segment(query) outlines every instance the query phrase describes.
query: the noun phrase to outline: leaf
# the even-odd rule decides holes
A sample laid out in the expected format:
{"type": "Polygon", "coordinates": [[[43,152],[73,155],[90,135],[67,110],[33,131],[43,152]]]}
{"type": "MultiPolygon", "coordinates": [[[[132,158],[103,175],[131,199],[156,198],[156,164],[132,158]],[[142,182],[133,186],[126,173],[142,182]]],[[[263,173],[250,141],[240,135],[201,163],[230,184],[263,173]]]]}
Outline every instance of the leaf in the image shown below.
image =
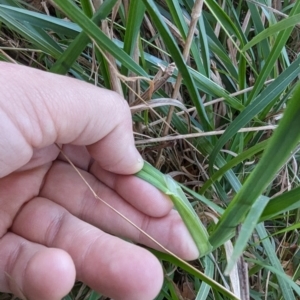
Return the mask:
{"type": "Polygon", "coordinates": [[[237,133],[239,129],[245,126],[257,115],[268,105],[282,93],[286,88],[299,74],[299,70],[300,56],[284,71],[267,87],[264,90],[260,95],[237,116],[232,123],[230,123],[225,132],[219,139],[210,155],[209,161],[211,174],[213,171],[213,166],[215,159],[216,155],[218,155],[223,146],[237,133]]]}
{"type": "Polygon", "coordinates": [[[30,23],[31,25],[46,29],[71,37],[75,38],[81,29],[77,24],[51,16],[49,16],[36,12],[27,10],[23,8],[18,8],[4,5],[0,4],[1,11],[4,12],[19,22],[26,26],[26,23],[30,23]]]}
{"type": "Polygon", "coordinates": [[[245,45],[242,49],[243,53],[244,52],[248,50],[258,43],[272,35],[286,29],[290,27],[294,27],[296,25],[300,23],[300,14],[296,14],[280,21],[277,24],[273,25],[254,36],[252,40],[245,45]]]}
{"type": "Polygon", "coordinates": [[[222,167],[216,172],[204,183],[199,192],[201,194],[203,194],[208,187],[209,187],[219,178],[227,171],[231,169],[234,166],[238,164],[246,159],[251,157],[257,153],[263,151],[266,147],[268,143],[268,139],[264,141],[259,143],[245,151],[229,161],[227,164],[222,167]]]}
{"type": "Polygon", "coordinates": [[[133,72],[141,76],[148,77],[148,74],[138,65],[132,60],[130,56],[121,49],[112,41],[86,16],[83,13],[71,0],[53,0],[68,17],[73,20],[76,20],[76,22],[97,44],[101,48],[108,52],[122,63],[126,67],[133,72]]]}
{"type": "MultiPolygon", "coordinates": [[[[276,61],[279,56],[284,49],[285,46],[287,41],[290,37],[290,35],[293,29],[294,28],[288,28],[280,32],[276,38],[276,39],[268,57],[262,69],[259,74],[258,78],[256,78],[256,81],[254,87],[251,92],[248,98],[247,103],[251,103],[254,98],[258,93],[263,86],[272,69],[273,69],[276,61]]],[[[300,12],[300,1],[296,1],[290,13],[290,17],[300,12]]]]}
{"type": "Polygon", "coordinates": [[[152,253],[160,259],[171,262],[172,263],[178,266],[190,274],[201,280],[209,285],[213,289],[217,291],[221,294],[233,300],[240,300],[239,298],[235,296],[232,292],[228,290],[217,282],[203,273],[196,269],[192,266],[168,254],[163,253],[156,250],[150,249],[148,250],[152,252],[152,253]]]}
{"type": "Polygon", "coordinates": [[[296,88],[292,97],[288,105],[283,117],[273,135],[259,163],[251,174],[225,211],[210,238],[210,242],[216,248],[230,238],[235,227],[243,221],[256,201],[258,201],[260,196],[278,171],[287,160],[291,152],[300,140],[300,117],[299,119],[300,109],[300,83],[296,88]]]}
{"type": "Polygon", "coordinates": [[[186,65],[186,63],[182,56],[177,44],[165,23],[162,19],[156,5],[153,0],[143,0],[148,12],[152,19],[165,44],[168,48],[168,50],[172,57],[176,65],[184,80],[185,85],[189,91],[190,95],[199,115],[202,124],[204,129],[207,130],[211,128],[206,112],[201,99],[197,90],[192,76],[189,70],[186,65]]]}
{"type": "Polygon", "coordinates": [[[269,200],[269,197],[260,196],[256,202],[255,201],[250,210],[242,224],[239,234],[236,240],[232,254],[228,262],[228,263],[224,273],[228,275],[232,270],[234,266],[237,262],[239,258],[242,254],[247,244],[247,243],[251,236],[258,222],[261,215],[269,200]]]}
{"type": "Polygon", "coordinates": [[[300,187],[298,187],[291,190],[271,199],[262,214],[260,221],[264,221],[275,217],[280,214],[284,213],[291,210],[300,208],[300,187]]]}
{"type": "Polygon", "coordinates": [[[198,217],[193,208],[178,184],[168,175],[163,174],[152,166],[149,163],[145,162],[142,170],[135,174],[138,177],[148,182],[153,185],[164,193],[169,196],[174,205],[194,240],[197,247],[199,251],[200,256],[203,256],[211,252],[212,248],[208,241],[208,234],[205,228],[198,217]]]}
{"type": "Polygon", "coordinates": [[[256,228],[257,233],[259,236],[266,252],[267,256],[271,263],[272,267],[264,265],[264,268],[268,269],[276,275],[278,280],[279,285],[281,288],[282,295],[285,300],[296,300],[296,299],[292,291],[292,287],[300,297],[300,289],[285,273],[280,262],[274,249],[271,243],[263,224],[259,223],[256,228]]]}
{"type": "MultiPolygon", "coordinates": [[[[50,70],[51,72],[59,74],[66,74],[70,69],[76,60],[78,58],[89,42],[90,40],[89,36],[84,32],[82,30],[63,53],[53,65],[50,70]]],[[[113,0],[109,1],[105,1],[99,8],[91,20],[97,25],[102,19],[105,19],[110,12],[112,8],[118,0],[113,0]]]]}
{"type": "Polygon", "coordinates": [[[30,24],[25,24],[15,19],[10,15],[9,11],[0,9],[0,21],[6,24],[10,28],[18,33],[33,43],[36,47],[53,56],[54,57],[58,57],[63,50],[42,28],[34,26],[30,24]]]}
{"type": "MultiPolygon", "coordinates": [[[[128,55],[132,56],[134,48],[136,44],[140,29],[141,24],[144,17],[145,10],[145,6],[141,0],[131,0],[129,3],[129,9],[128,14],[125,34],[124,39],[124,45],[123,49],[128,55]]],[[[127,70],[123,67],[121,71],[123,75],[127,76],[128,72],[128,70],[127,70]]]]}

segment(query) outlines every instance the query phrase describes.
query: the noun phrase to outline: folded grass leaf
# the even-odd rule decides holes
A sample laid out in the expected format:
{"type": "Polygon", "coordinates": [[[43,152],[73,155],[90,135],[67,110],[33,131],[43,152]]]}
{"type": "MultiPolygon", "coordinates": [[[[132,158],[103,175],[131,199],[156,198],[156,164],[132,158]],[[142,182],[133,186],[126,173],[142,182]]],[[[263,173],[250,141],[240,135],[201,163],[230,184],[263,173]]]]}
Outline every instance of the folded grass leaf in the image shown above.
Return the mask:
{"type": "Polygon", "coordinates": [[[163,174],[148,163],[146,161],[142,170],[136,174],[136,176],[150,183],[167,195],[169,196],[178,212],[182,218],[190,233],[194,240],[201,257],[211,252],[212,248],[208,240],[208,234],[205,228],[201,222],[198,216],[178,184],[168,175],[163,174]]]}

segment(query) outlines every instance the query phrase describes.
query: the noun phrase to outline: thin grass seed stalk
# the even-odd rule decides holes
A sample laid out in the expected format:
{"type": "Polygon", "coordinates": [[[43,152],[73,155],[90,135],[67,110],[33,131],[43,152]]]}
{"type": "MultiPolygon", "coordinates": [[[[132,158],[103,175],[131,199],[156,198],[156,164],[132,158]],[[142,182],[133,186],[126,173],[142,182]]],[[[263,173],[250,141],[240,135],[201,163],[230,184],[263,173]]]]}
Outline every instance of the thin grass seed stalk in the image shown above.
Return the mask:
{"type": "Polygon", "coordinates": [[[209,238],[208,234],[204,226],[180,187],[169,175],[165,175],[163,174],[151,165],[145,161],[143,169],[136,174],[136,176],[148,182],[160,190],[164,193],[169,196],[175,207],[178,212],[183,220],[191,235],[199,251],[200,257],[204,256],[208,254],[212,251],[212,247],[208,240],[209,238]]]}

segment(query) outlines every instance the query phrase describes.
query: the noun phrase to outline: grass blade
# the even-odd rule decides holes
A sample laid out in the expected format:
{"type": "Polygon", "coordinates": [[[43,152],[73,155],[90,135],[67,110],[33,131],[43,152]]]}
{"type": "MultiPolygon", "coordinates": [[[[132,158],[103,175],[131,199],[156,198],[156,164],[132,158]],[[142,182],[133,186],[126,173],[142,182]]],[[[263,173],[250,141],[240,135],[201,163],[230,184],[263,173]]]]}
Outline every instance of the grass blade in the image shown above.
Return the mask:
{"type": "MultiPolygon", "coordinates": [[[[90,40],[89,36],[85,32],[81,31],[69,46],[58,59],[53,65],[50,70],[51,72],[59,74],[66,74],[72,66],[73,64],[88,44],[90,40]]],[[[112,0],[110,1],[105,1],[99,8],[91,20],[97,25],[101,20],[106,18],[115,4],[119,0],[112,0]]]]}
{"type": "Polygon", "coordinates": [[[81,28],[77,24],[60,19],[56,18],[52,16],[48,16],[37,12],[27,10],[23,8],[18,8],[4,5],[0,4],[1,12],[5,12],[15,19],[19,22],[23,24],[29,23],[34,26],[54,31],[54,32],[62,34],[74,39],[81,30],[81,28]]]}
{"type": "Polygon", "coordinates": [[[155,4],[153,0],[143,0],[148,12],[151,17],[153,22],[156,26],[168,49],[176,65],[184,80],[184,82],[189,92],[200,118],[204,129],[208,131],[211,127],[204,107],[202,101],[196,88],[194,81],[183,57],[179,49],[177,44],[169,30],[160,15],[160,13],[155,4]]]}
{"type": "Polygon", "coordinates": [[[206,190],[227,171],[231,169],[233,167],[246,159],[264,150],[268,144],[269,140],[265,140],[265,141],[259,143],[230,160],[227,164],[222,167],[216,172],[204,183],[199,192],[200,194],[204,194],[205,190],[206,190]]]}
{"type": "Polygon", "coordinates": [[[296,15],[291,16],[286,19],[280,21],[276,24],[271,26],[258,34],[249,42],[242,48],[243,53],[244,52],[248,50],[258,43],[272,35],[288,28],[293,27],[299,23],[300,18],[300,14],[296,14],[296,15]]]}
{"type": "Polygon", "coordinates": [[[265,221],[285,212],[300,208],[300,187],[297,187],[274,198],[270,200],[263,213],[261,217],[260,221],[265,221]]]}
{"type": "Polygon", "coordinates": [[[300,120],[299,116],[300,112],[300,85],[298,85],[294,92],[289,104],[279,125],[271,139],[268,146],[263,155],[259,163],[247,180],[239,192],[234,198],[222,216],[215,230],[211,236],[210,241],[213,246],[217,247],[230,238],[232,232],[237,225],[242,222],[253,204],[254,204],[267,186],[274,177],[277,171],[285,162],[294,148],[300,140],[300,120]]]}
{"type": "Polygon", "coordinates": [[[169,176],[163,174],[148,163],[146,161],[143,168],[140,172],[136,173],[136,176],[150,183],[170,197],[175,207],[182,218],[184,222],[195,242],[199,251],[200,256],[203,256],[211,252],[212,248],[208,240],[208,234],[205,228],[201,222],[198,216],[182,191],[179,185],[169,176]]]}
{"type": "Polygon", "coordinates": [[[127,20],[126,26],[126,30],[124,38],[124,51],[129,54],[128,55],[132,56],[133,52],[137,38],[138,37],[141,24],[144,17],[145,9],[145,7],[142,1],[138,0],[131,0],[130,3],[127,20]]]}
{"type": "Polygon", "coordinates": [[[60,47],[53,39],[42,30],[42,28],[32,26],[31,24],[27,24],[27,26],[15,19],[8,13],[4,10],[0,10],[0,21],[6,24],[10,28],[18,33],[30,41],[38,48],[43,50],[44,52],[49,54],[54,57],[58,57],[63,50],[60,47]]]}
{"type": "MultiPolygon", "coordinates": [[[[203,281],[196,296],[195,300],[207,300],[209,292],[211,289],[210,285],[204,282],[203,281]]],[[[213,278],[215,267],[214,269],[214,264],[210,257],[209,256],[205,256],[207,257],[204,257],[205,275],[208,277],[213,278]]]]}
{"type": "Polygon", "coordinates": [[[141,76],[148,77],[148,74],[138,65],[132,60],[130,56],[121,49],[115,45],[116,44],[112,41],[86,16],[83,13],[72,1],[68,0],[53,0],[68,17],[73,20],[76,20],[77,23],[98,45],[100,47],[111,54],[117,59],[126,67],[133,72],[141,76]]]}
{"type": "Polygon", "coordinates": [[[260,196],[258,200],[253,204],[248,214],[243,222],[237,239],[231,256],[229,259],[227,266],[225,270],[225,274],[229,274],[237,262],[239,258],[242,254],[248,241],[250,238],[255,227],[258,222],[261,215],[269,200],[269,197],[260,196]]]}
{"type": "MultiPolygon", "coordinates": [[[[264,83],[269,75],[271,71],[274,67],[275,63],[281,52],[284,48],[288,39],[289,39],[293,28],[290,27],[280,32],[277,37],[275,41],[271,51],[266,61],[264,66],[259,74],[258,78],[257,78],[255,83],[254,88],[251,92],[248,99],[248,103],[251,103],[254,98],[258,93],[261,88],[263,87],[264,83]]],[[[300,12],[300,2],[298,1],[297,1],[294,6],[290,13],[290,17],[300,12]]]]}
{"type": "Polygon", "coordinates": [[[300,295],[300,288],[286,275],[280,262],[273,248],[265,228],[262,223],[258,224],[256,228],[256,232],[257,232],[266,252],[267,256],[270,261],[270,262],[273,267],[273,268],[278,271],[276,273],[279,285],[281,288],[282,295],[285,300],[296,300],[296,299],[292,291],[292,286],[297,293],[299,297],[300,295]]]}
{"type": "Polygon", "coordinates": [[[163,260],[168,261],[178,266],[185,271],[206,283],[213,289],[217,291],[229,299],[234,300],[240,300],[239,298],[235,296],[232,292],[228,290],[214,280],[207,276],[190,265],[179,260],[175,257],[169,255],[158,251],[156,250],[150,249],[148,250],[155,254],[158,258],[163,260]]]}
{"type": "Polygon", "coordinates": [[[295,61],[272,82],[254,101],[243,110],[227,128],[224,134],[220,138],[216,144],[213,150],[210,154],[210,170],[213,174],[213,164],[215,160],[216,155],[218,155],[223,146],[236,134],[239,129],[246,125],[258,114],[268,105],[282,93],[286,88],[299,74],[299,70],[300,56],[295,61]]]}

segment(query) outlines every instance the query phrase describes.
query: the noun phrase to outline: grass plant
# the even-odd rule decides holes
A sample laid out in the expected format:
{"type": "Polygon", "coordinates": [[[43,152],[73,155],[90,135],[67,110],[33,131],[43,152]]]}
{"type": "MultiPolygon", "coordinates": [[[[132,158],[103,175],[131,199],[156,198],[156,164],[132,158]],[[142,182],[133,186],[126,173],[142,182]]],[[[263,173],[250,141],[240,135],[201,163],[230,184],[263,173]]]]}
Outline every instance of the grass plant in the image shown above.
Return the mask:
{"type": "MultiPolygon", "coordinates": [[[[36,5],[41,1],[0,0],[0,60],[27,65],[59,74],[67,74],[95,85],[115,90],[126,99],[131,107],[137,146],[148,164],[137,176],[147,180],[174,198],[174,206],[181,214],[199,247],[201,257],[189,265],[168,253],[151,250],[162,262],[165,272],[165,283],[156,300],[169,299],[282,299],[295,300],[300,298],[299,238],[300,200],[299,176],[300,106],[300,87],[297,83],[300,74],[299,39],[300,1],[242,0],[105,0],[53,0],[45,2],[43,7],[36,5]]],[[[79,282],[65,299],[106,299],[79,282]]],[[[11,299],[9,295],[1,294],[0,299],[11,299]]]]}

